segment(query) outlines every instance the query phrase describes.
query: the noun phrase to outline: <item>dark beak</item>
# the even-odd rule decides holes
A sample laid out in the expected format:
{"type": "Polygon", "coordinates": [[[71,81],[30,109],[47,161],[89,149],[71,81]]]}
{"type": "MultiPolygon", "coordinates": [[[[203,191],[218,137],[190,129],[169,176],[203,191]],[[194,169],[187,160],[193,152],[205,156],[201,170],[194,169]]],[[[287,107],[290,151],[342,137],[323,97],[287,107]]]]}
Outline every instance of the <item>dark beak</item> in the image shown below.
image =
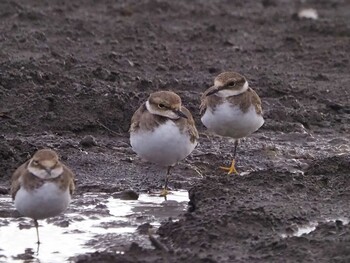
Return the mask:
{"type": "Polygon", "coordinates": [[[45,170],[50,177],[51,175],[51,173],[52,169],[48,168],[45,169],[45,170]]]}
{"type": "Polygon", "coordinates": [[[173,110],[174,113],[178,115],[178,116],[183,118],[188,119],[188,118],[184,113],[179,110],[173,110]]]}
{"type": "Polygon", "coordinates": [[[219,87],[216,87],[212,86],[214,87],[210,88],[211,89],[207,94],[206,92],[206,96],[209,96],[214,94],[218,92],[223,88],[219,87]]]}

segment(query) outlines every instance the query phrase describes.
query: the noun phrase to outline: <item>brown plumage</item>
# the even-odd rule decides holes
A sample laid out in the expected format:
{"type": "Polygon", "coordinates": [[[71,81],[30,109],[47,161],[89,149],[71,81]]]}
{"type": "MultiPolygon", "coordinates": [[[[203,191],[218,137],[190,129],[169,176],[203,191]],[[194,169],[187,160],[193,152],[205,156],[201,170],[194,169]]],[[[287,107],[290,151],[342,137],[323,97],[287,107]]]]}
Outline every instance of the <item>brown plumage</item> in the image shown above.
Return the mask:
{"type": "Polygon", "coordinates": [[[166,197],[167,191],[167,183],[171,167],[188,156],[193,151],[197,144],[198,137],[198,132],[195,126],[194,120],[191,114],[185,107],[181,105],[181,99],[176,93],[169,91],[159,91],[151,94],[146,102],[141,105],[132,116],[130,128],[130,142],[133,149],[140,157],[148,161],[167,168],[165,186],[162,195],[166,197]]]}
{"type": "Polygon", "coordinates": [[[59,176],[55,178],[49,179],[41,179],[37,177],[32,175],[27,169],[28,164],[30,160],[29,160],[16,169],[12,176],[11,193],[12,198],[15,199],[15,196],[21,186],[21,181],[23,186],[23,187],[29,191],[37,188],[41,186],[46,182],[54,182],[59,185],[60,189],[65,190],[68,186],[69,188],[71,196],[75,191],[74,178],[74,174],[69,168],[62,164],[63,168],[63,173],[59,176]]]}
{"type": "Polygon", "coordinates": [[[75,188],[74,183],[74,175],[72,171],[67,167],[59,161],[58,155],[53,151],[49,149],[44,149],[36,152],[33,157],[20,166],[16,169],[12,176],[11,193],[12,198],[15,199],[16,194],[21,186],[28,190],[33,190],[41,186],[46,182],[54,182],[59,185],[60,189],[65,190],[68,186],[71,194],[73,194],[75,188]],[[63,166],[63,173],[56,178],[46,179],[42,179],[38,177],[31,174],[28,170],[28,166],[31,161],[41,162],[46,161],[52,161],[56,165],[63,166]]]}
{"type": "MultiPolygon", "coordinates": [[[[139,130],[149,130],[153,131],[157,126],[166,122],[169,118],[162,116],[150,113],[147,109],[145,103],[143,103],[134,114],[132,117],[129,132],[135,132],[139,130]]],[[[191,141],[193,142],[199,138],[198,132],[195,126],[194,120],[191,114],[185,106],[181,106],[181,110],[188,118],[183,118],[173,119],[174,123],[179,127],[181,132],[185,133],[188,132],[191,137],[191,141]]],[[[159,100],[155,101],[151,101],[156,104],[165,103],[164,100],[159,100]]],[[[162,92],[157,92],[157,96],[158,95],[165,92],[161,91],[162,92]]],[[[153,96],[154,92],[150,97],[150,100],[153,96]]],[[[173,100],[173,104],[178,102],[173,100]]],[[[181,99],[179,103],[181,104],[181,99]]]]}
{"type": "Polygon", "coordinates": [[[221,104],[225,101],[227,101],[235,105],[239,106],[242,111],[242,112],[246,113],[251,105],[254,105],[257,114],[262,115],[263,111],[262,110],[261,101],[259,97],[255,91],[249,87],[247,91],[243,93],[238,95],[225,98],[217,96],[207,96],[206,94],[210,92],[216,88],[217,87],[213,86],[212,87],[206,90],[201,97],[200,111],[200,115],[204,113],[208,106],[212,109],[215,110],[217,106],[221,104]]]}
{"type": "Polygon", "coordinates": [[[244,138],[259,129],[264,123],[261,101],[256,92],[250,88],[248,82],[245,77],[238,73],[234,72],[225,72],[218,75],[214,80],[214,85],[206,90],[201,97],[200,112],[202,116],[202,123],[210,130],[221,136],[226,136],[235,139],[233,156],[233,160],[230,167],[222,167],[223,169],[228,171],[229,174],[237,172],[235,168],[235,160],[238,143],[240,138],[244,138]]]}
{"type": "Polygon", "coordinates": [[[74,188],[74,176],[71,170],[60,162],[57,154],[53,150],[47,149],[43,149],[36,152],[31,159],[27,161],[16,169],[12,176],[11,193],[15,206],[19,213],[33,219],[37,232],[38,244],[40,243],[38,225],[38,221],[37,220],[46,218],[56,216],[62,212],[68,207],[74,188]]]}

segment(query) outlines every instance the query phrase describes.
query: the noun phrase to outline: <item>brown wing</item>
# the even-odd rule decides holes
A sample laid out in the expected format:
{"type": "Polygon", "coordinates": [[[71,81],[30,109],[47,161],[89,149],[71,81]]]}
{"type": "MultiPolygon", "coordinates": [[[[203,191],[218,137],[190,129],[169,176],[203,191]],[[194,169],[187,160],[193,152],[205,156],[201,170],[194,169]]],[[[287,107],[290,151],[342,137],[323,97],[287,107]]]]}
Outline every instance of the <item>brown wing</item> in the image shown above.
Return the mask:
{"type": "Polygon", "coordinates": [[[260,98],[254,90],[250,88],[249,91],[250,89],[251,95],[251,100],[253,104],[255,107],[257,114],[258,114],[262,115],[263,113],[262,109],[261,100],[260,98]]]}
{"type": "Polygon", "coordinates": [[[68,167],[63,164],[62,163],[64,171],[64,175],[66,179],[67,181],[68,179],[68,185],[70,194],[72,195],[74,193],[75,189],[74,179],[75,177],[73,173],[68,167]]]}
{"type": "Polygon", "coordinates": [[[131,119],[131,124],[129,130],[129,132],[133,132],[139,129],[140,125],[141,116],[142,116],[146,109],[145,103],[139,107],[133,115],[131,119]]]}
{"type": "Polygon", "coordinates": [[[169,119],[168,118],[150,113],[147,109],[144,102],[134,114],[132,117],[131,121],[131,125],[129,131],[129,132],[133,132],[139,130],[139,129],[146,130],[153,130],[153,128],[158,126],[158,125],[163,123],[167,121],[169,119]]]}
{"type": "Polygon", "coordinates": [[[201,115],[205,113],[206,109],[209,107],[213,110],[224,101],[224,98],[214,95],[207,96],[208,93],[216,88],[217,87],[213,86],[211,87],[205,91],[201,97],[200,113],[201,115]]]}
{"type": "Polygon", "coordinates": [[[204,92],[201,97],[200,110],[200,115],[202,115],[206,110],[208,101],[207,100],[207,96],[205,96],[204,92]]]}
{"type": "MultiPolygon", "coordinates": [[[[144,102],[139,108],[132,117],[129,132],[133,132],[139,129],[151,130],[155,127],[167,121],[168,118],[161,116],[155,115],[148,112],[144,102]]],[[[195,141],[198,137],[198,132],[195,126],[194,120],[190,112],[184,107],[181,109],[189,119],[182,118],[178,118],[180,119],[174,121],[178,123],[182,126],[182,129],[188,129],[191,135],[191,141],[195,141]]]]}
{"type": "Polygon", "coordinates": [[[200,111],[200,115],[204,114],[204,112],[205,112],[207,108],[207,102],[208,104],[207,99],[205,96],[205,98],[201,98],[200,111]]]}
{"type": "Polygon", "coordinates": [[[257,113],[258,114],[262,114],[261,100],[260,99],[256,92],[252,89],[250,87],[247,91],[241,94],[234,96],[232,96],[225,99],[235,105],[239,105],[243,112],[247,112],[252,104],[253,104],[257,113]]]}
{"type": "Polygon", "coordinates": [[[188,109],[186,107],[182,106],[181,110],[187,117],[187,119],[181,118],[180,117],[179,121],[184,122],[185,122],[184,124],[185,128],[189,131],[191,138],[191,142],[196,142],[194,141],[198,140],[199,136],[198,132],[196,128],[194,119],[193,119],[192,115],[188,109]]]}
{"type": "Polygon", "coordinates": [[[26,171],[27,166],[29,162],[29,160],[23,164],[16,169],[12,176],[11,181],[11,187],[10,191],[11,193],[12,199],[14,199],[17,193],[20,188],[21,184],[20,183],[20,178],[26,171]]]}
{"type": "Polygon", "coordinates": [[[207,95],[208,93],[217,88],[214,86],[213,86],[209,88],[201,95],[200,113],[202,115],[205,111],[208,105],[209,101],[210,96],[209,98],[207,95]]]}

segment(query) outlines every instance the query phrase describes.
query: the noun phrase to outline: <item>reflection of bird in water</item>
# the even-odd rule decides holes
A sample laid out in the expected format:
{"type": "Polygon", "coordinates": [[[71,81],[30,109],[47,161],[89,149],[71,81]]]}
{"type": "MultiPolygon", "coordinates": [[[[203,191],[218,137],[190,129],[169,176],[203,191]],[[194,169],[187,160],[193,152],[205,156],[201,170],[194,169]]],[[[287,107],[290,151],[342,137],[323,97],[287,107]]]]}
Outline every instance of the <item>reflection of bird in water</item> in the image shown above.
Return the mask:
{"type": "Polygon", "coordinates": [[[38,220],[56,216],[65,210],[70,202],[72,194],[74,190],[73,173],[65,165],[60,162],[55,151],[48,149],[44,149],[36,152],[32,158],[20,166],[14,173],[12,177],[11,193],[14,200],[15,206],[19,213],[27,217],[34,219],[34,223],[37,231],[37,243],[40,244],[38,225],[38,220]]]}
{"type": "Polygon", "coordinates": [[[237,147],[240,139],[249,135],[257,130],[263,125],[264,121],[262,114],[261,100],[254,90],[249,87],[248,82],[245,77],[235,72],[225,72],[218,75],[214,81],[214,85],[205,91],[201,99],[201,113],[204,113],[201,119],[202,123],[211,131],[219,135],[229,137],[235,139],[233,156],[233,160],[230,167],[220,167],[223,169],[228,171],[228,174],[237,173],[235,166],[235,162],[237,147]]]}
{"type": "Polygon", "coordinates": [[[151,94],[146,102],[142,104],[132,117],[130,131],[130,140],[132,148],[140,157],[151,162],[167,168],[165,186],[161,194],[162,196],[166,196],[168,192],[167,187],[170,170],[176,163],[184,159],[193,151],[197,144],[198,134],[194,121],[190,112],[182,105],[181,98],[173,92],[167,91],[159,91],[151,94]]]}

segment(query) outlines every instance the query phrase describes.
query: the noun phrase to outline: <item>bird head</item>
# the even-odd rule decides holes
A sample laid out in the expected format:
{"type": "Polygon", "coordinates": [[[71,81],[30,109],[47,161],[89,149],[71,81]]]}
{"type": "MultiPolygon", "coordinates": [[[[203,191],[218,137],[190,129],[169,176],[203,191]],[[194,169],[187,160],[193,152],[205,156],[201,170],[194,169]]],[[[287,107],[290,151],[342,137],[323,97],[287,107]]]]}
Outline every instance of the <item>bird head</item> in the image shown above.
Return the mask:
{"type": "Polygon", "coordinates": [[[146,103],[147,110],[151,113],[154,114],[166,117],[171,119],[188,118],[181,110],[182,105],[181,100],[181,99],[176,93],[169,91],[159,91],[151,94],[146,103]]]}
{"type": "Polygon", "coordinates": [[[59,160],[57,153],[55,151],[48,149],[43,149],[37,151],[30,160],[27,167],[29,172],[34,175],[42,179],[50,179],[58,177],[63,171],[63,167],[59,160]]]}
{"type": "Polygon", "coordinates": [[[247,81],[245,77],[238,73],[234,72],[224,72],[220,74],[214,79],[214,86],[210,88],[206,94],[204,95],[209,96],[215,94],[221,97],[226,97],[238,95],[244,92],[248,89],[249,86],[247,81]]]}

